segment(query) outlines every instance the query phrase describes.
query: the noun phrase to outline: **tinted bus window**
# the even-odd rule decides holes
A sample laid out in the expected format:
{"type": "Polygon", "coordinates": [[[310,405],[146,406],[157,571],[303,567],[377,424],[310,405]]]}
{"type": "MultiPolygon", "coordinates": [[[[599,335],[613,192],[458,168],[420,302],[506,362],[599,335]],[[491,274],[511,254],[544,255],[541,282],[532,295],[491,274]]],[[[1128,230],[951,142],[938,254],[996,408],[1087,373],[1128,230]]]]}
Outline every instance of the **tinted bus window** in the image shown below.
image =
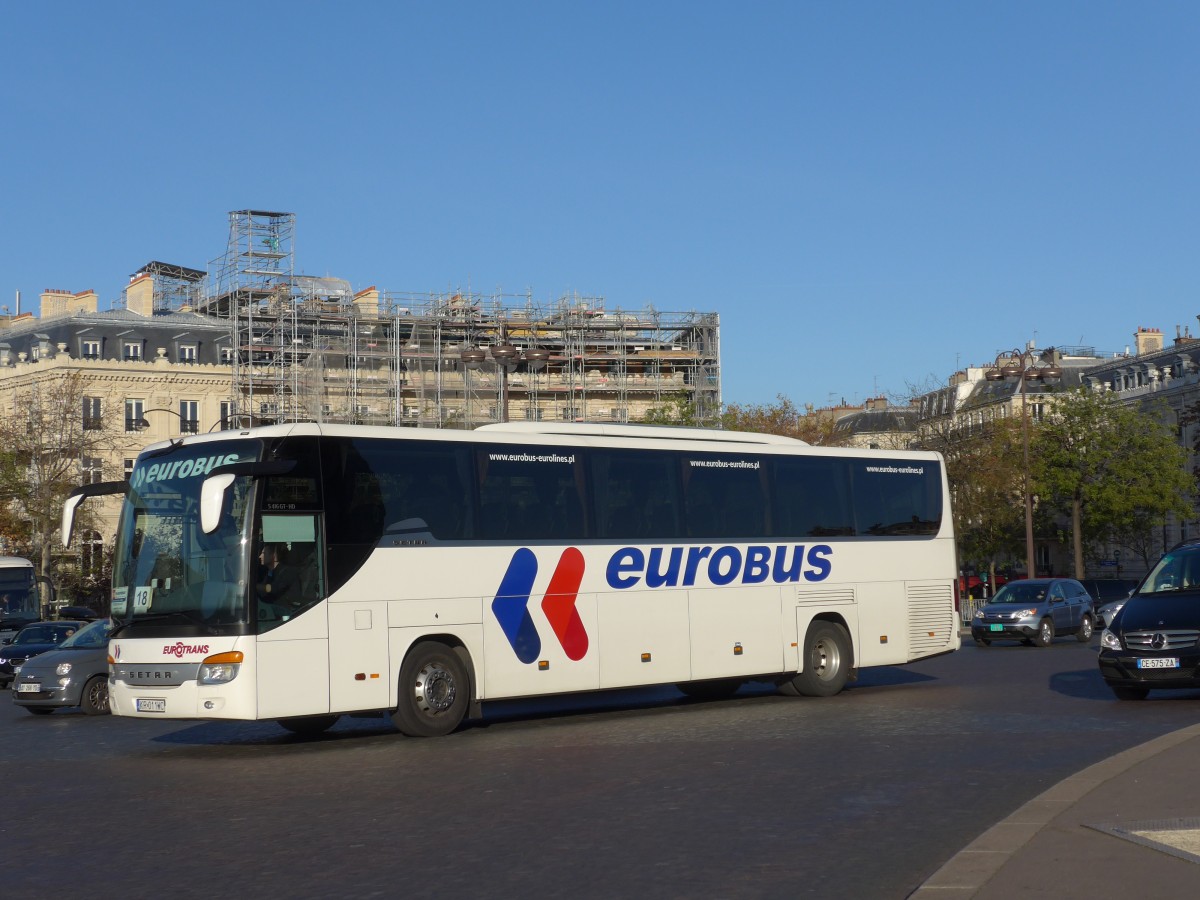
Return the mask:
{"type": "Polygon", "coordinates": [[[854,459],[849,461],[852,473],[858,534],[888,536],[935,535],[939,530],[942,518],[940,467],[935,461],[868,460],[854,459]]]}
{"type": "Polygon", "coordinates": [[[373,439],[336,439],[323,442],[323,469],[326,482],[326,519],[330,588],[335,588],[351,576],[386,534],[394,540],[460,540],[470,535],[469,449],[450,443],[392,441],[373,439]]]}
{"type": "Polygon", "coordinates": [[[720,456],[709,454],[695,454],[684,452],[681,459],[686,533],[688,538],[704,539],[761,537],[767,535],[765,481],[766,471],[760,459],[746,456],[720,456]]]}
{"type": "Polygon", "coordinates": [[[653,539],[675,540],[679,538],[678,513],[680,509],[677,456],[669,453],[648,453],[637,451],[595,450],[590,452],[593,498],[597,537],[604,539],[622,540],[653,539]]]}
{"type": "Polygon", "coordinates": [[[481,539],[519,541],[556,539],[572,540],[586,537],[586,519],[583,502],[584,467],[574,449],[558,450],[552,447],[533,447],[489,445],[476,450],[480,508],[476,534],[481,539]]]}
{"type": "Polygon", "coordinates": [[[774,485],[772,494],[774,515],[773,536],[783,538],[850,536],[855,534],[849,469],[846,460],[827,457],[778,457],[773,460],[774,485]]]}

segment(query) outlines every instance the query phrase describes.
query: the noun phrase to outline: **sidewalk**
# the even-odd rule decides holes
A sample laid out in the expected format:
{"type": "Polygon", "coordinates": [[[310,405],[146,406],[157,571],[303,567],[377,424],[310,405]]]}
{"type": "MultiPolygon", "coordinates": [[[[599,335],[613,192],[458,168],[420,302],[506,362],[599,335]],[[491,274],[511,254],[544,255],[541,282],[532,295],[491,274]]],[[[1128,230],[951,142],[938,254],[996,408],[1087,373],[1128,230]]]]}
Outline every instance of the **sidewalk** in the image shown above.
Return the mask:
{"type": "Polygon", "coordinates": [[[919,900],[1010,900],[1014,897],[1066,900],[1118,897],[1187,897],[1200,892],[1200,724],[1163,736],[1109,758],[1057,784],[984,833],[945,864],[910,897],[919,900]]]}

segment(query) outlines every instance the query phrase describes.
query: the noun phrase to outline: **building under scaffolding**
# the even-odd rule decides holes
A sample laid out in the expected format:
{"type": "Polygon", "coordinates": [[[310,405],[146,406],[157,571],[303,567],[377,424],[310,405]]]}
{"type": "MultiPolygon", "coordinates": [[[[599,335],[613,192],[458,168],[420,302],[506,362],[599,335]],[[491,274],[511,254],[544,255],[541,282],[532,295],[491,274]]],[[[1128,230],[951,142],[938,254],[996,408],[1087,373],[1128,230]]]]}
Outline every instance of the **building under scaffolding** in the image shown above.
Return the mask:
{"type": "Polygon", "coordinates": [[[464,428],[505,420],[636,421],[650,408],[679,400],[692,404],[698,415],[714,414],[720,409],[719,316],[715,313],[609,310],[601,298],[572,296],[541,305],[528,296],[458,292],[443,294],[394,294],[370,288],[355,293],[340,279],[297,276],[294,271],[294,214],[245,210],[230,213],[230,237],[225,255],[217,260],[200,311],[229,320],[233,350],[233,400],[237,414],[256,422],[315,421],[464,428]]]}

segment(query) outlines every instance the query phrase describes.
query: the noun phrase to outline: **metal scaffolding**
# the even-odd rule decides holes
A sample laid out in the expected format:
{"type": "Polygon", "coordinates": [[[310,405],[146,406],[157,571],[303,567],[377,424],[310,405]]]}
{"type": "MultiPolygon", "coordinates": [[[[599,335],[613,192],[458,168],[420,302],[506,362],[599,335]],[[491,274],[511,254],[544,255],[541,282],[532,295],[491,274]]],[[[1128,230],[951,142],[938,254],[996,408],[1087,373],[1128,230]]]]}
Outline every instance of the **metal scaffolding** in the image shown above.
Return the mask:
{"type": "Polygon", "coordinates": [[[609,310],[603,298],[571,295],[540,305],[531,296],[461,292],[419,294],[382,292],[372,287],[354,294],[343,280],[294,276],[294,216],[289,213],[244,210],[231,213],[227,254],[219,260],[203,311],[229,319],[233,340],[233,402],[237,413],[256,422],[317,421],[406,426],[470,427],[504,420],[637,421],[652,407],[679,400],[691,403],[700,416],[720,409],[719,316],[715,313],[609,310]]]}

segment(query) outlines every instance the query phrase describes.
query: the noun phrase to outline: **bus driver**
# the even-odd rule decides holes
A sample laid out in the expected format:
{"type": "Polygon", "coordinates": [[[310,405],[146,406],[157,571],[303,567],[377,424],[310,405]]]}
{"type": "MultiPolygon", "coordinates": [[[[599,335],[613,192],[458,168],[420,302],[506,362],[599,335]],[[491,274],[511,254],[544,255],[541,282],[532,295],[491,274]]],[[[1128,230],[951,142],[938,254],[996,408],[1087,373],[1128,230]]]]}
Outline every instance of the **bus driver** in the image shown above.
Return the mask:
{"type": "Polygon", "coordinates": [[[295,568],[288,563],[286,558],[287,550],[285,545],[276,543],[265,543],[260,553],[260,567],[256,590],[260,600],[280,605],[295,605],[299,603],[298,574],[295,568]]]}

